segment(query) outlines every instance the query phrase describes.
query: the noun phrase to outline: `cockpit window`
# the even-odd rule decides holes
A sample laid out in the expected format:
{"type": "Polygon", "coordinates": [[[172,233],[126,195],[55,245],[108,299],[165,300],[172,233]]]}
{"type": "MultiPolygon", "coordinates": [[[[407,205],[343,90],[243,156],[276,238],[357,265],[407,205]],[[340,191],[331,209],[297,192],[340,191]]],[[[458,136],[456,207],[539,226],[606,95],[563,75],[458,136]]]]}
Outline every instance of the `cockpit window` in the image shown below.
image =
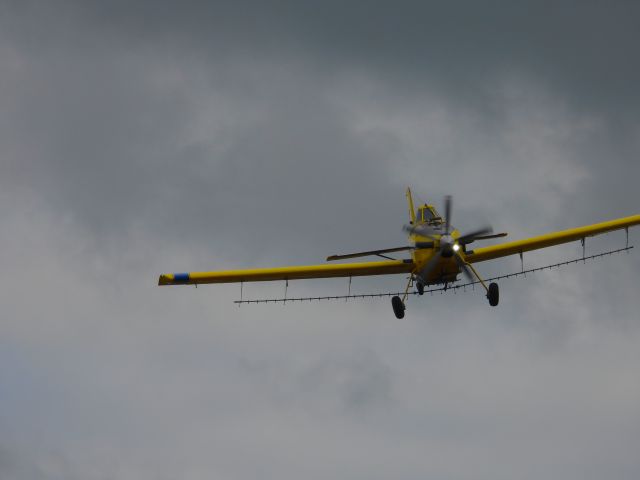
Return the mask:
{"type": "Polygon", "coordinates": [[[436,225],[441,223],[442,219],[434,209],[425,205],[419,209],[418,216],[417,220],[431,225],[436,225]]]}
{"type": "Polygon", "coordinates": [[[428,222],[434,219],[435,217],[430,209],[426,208],[424,208],[422,209],[423,215],[423,221],[428,222]]]}

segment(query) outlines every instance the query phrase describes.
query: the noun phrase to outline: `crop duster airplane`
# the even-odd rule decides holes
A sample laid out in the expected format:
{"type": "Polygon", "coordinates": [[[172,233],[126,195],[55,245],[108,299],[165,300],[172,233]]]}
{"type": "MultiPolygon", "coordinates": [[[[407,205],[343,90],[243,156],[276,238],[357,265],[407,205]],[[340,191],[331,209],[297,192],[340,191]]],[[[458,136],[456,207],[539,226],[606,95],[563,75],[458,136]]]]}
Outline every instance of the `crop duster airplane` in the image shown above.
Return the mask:
{"type": "Polygon", "coordinates": [[[304,279],[402,274],[408,275],[409,280],[402,296],[397,295],[390,299],[396,318],[403,318],[406,307],[405,303],[411,286],[415,285],[418,294],[422,295],[427,285],[444,285],[444,289],[462,273],[473,283],[480,283],[486,292],[486,296],[491,307],[499,304],[499,288],[497,283],[486,284],[474,266],[477,263],[534,250],[579,240],[584,243],[585,238],[616,230],[627,229],[640,223],[640,214],[581,227],[551,233],[526,239],[471,249],[471,244],[478,241],[504,237],[506,233],[493,234],[490,226],[463,233],[451,225],[452,200],[450,196],[445,197],[443,218],[432,205],[425,204],[415,209],[410,189],[406,193],[409,209],[410,223],[403,228],[408,234],[411,245],[363,252],[328,256],[327,261],[332,261],[371,256],[384,257],[385,261],[373,261],[353,263],[333,263],[316,265],[204,272],[162,274],[159,278],[159,285],[174,285],[220,283],[237,283],[267,281],[304,279]],[[384,255],[396,252],[410,252],[411,258],[396,260],[384,255]]]}

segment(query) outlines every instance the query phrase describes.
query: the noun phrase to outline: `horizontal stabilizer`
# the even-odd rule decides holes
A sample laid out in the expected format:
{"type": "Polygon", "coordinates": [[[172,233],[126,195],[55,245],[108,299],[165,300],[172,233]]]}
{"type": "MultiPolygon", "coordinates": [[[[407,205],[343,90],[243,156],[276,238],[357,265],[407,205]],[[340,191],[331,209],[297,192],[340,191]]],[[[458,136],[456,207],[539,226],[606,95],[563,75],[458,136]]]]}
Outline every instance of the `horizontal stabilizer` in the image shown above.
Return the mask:
{"type": "Polygon", "coordinates": [[[337,255],[331,255],[325,260],[330,261],[339,260],[359,257],[379,255],[386,253],[390,253],[404,251],[412,250],[415,248],[411,246],[406,246],[402,247],[399,247],[377,250],[361,252],[347,254],[337,255]]]}
{"type": "Polygon", "coordinates": [[[505,232],[500,233],[488,235],[478,236],[475,237],[474,240],[485,240],[497,238],[505,237],[509,234],[505,232]]]}

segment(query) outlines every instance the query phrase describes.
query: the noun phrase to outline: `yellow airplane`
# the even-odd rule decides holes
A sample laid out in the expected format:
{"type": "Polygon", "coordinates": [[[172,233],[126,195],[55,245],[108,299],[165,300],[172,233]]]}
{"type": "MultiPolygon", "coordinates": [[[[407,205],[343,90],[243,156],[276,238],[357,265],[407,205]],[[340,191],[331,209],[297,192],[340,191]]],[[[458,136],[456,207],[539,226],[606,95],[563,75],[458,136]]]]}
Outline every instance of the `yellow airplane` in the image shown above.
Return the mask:
{"type": "Polygon", "coordinates": [[[329,256],[326,261],[331,261],[370,256],[384,257],[385,261],[377,261],[237,270],[164,274],[159,277],[159,285],[193,285],[215,283],[235,283],[320,278],[347,277],[398,274],[408,274],[409,280],[402,296],[396,295],[391,300],[396,318],[403,318],[406,307],[405,303],[411,286],[415,285],[418,294],[422,296],[426,285],[447,285],[455,281],[461,272],[473,282],[475,278],[485,290],[490,306],[497,306],[499,299],[499,288],[497,283],[486,284],[474,267],[476,263],[517,254],[521,255],[525,252],[579,240],[584,243],[585,238],[616,230],[625,229],[640,224],[640,214],[581,227],[551,233],[526,239],[473,249],[467,248],[475,241],[504,237],[506,233],[493,234],[490,226],[463,234],[450,224],[452,201],[450,196],[445,197],[445,213],[444,218],[438,213],[433,205],[425,204],[415,210],[411,192],[408,187],[406,194],[411,222],[403,228],[408,234],[411,245],[363,252],[329,256]],[[389,258],[385,254],[402,251],[411,252],[411,258],[399,260],[389,258]]]}

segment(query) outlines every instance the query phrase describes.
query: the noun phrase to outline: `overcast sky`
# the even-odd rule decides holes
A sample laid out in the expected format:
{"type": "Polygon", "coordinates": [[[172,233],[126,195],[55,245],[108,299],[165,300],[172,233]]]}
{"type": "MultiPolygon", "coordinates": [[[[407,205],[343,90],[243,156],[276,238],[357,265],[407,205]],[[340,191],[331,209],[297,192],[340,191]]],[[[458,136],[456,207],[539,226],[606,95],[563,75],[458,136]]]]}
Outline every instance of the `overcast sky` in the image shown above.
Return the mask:
{"type": "MultiPolygon", "coordinates": [[[[444,194],[454,195],[453,223],[463,232],[488,222],[513,239],[640,213],[640,63],[640,5],[636,2],[378,2],[352,1],[166,2],[0,1],[0,413],[0,478],[9,480],[200,479],[540,479],[637,479],[640,475],[640,296],[640,257],[634,252],[501,283],[501,305],[491,309],[480,291],[410,298],[405,320],[395,320],[388,300],[236,307],[239,286],[157,287],[157,275],[164,272],[321,263],[327,255],[403,245],[407,210],[403,190],[410,185],[419,199],[441,205],[444,194]]],[[[347,279],[291,282],[288,295],[346,294],[347,279]]],[[[582,255],[579,243],[524,256],[529,267],[582,255]]],[[[404,277],[353,280],[352,292],[402,290],[404,277]]],[[[587,241],[588,254],[625,246],[623,231],[587,241]]],[[[284,284],[245,285],[244,297],[282,296],[284,284]]],[[[520,268],[518,258],[478,265],[485,276],[520,268]]],[[[640,239],[637,229],[630,231],[630,244],[640,239]]]]}

